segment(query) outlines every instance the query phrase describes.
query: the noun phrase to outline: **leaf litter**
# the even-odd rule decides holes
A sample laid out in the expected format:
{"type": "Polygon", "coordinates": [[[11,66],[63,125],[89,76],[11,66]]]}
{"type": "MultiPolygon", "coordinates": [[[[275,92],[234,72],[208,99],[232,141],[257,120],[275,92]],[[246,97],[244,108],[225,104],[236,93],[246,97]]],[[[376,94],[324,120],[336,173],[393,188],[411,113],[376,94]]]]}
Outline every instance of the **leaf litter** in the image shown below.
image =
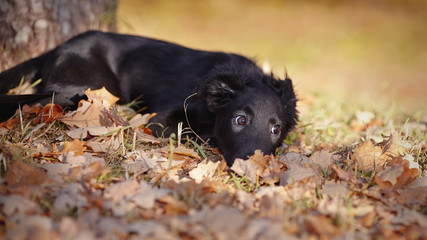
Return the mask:
{"type": "Polygon", "coordinates": [[[0,159],[1,166],[0,193],[0,238],[9,239],[39,238],[44,239],[147,239],[310,239],[353,238],[427,239],[426,124],[421,121],[406,122],[400,127],[389,123],[395,119],[382,118],[370,111],[358,111],[346,121],[347,125],[337,120],[334,126],[341,126],[341,130],[323,124],[330,119],[306,123],[314,118],[302,118],[302,127],[295,130],[275,155],[265,155],[258,150],[247,160],[237,159],[232,167],[228,167],[215,150],[185,140],[178,146],[175,141],[153,137],[147,127],[153,114],[135,114],[127,119],[115,104],[118,100],[104,89],[86,92],[89,100],[80,102],[78,109],[67,113],[58,105],[23,107],[21,111],[23,122],[17,116],[1,124],[0,159]],[[339,136],[359,136],[348,143],[344,137],[340,141],[327,135],[335,131],[339,136]]]}

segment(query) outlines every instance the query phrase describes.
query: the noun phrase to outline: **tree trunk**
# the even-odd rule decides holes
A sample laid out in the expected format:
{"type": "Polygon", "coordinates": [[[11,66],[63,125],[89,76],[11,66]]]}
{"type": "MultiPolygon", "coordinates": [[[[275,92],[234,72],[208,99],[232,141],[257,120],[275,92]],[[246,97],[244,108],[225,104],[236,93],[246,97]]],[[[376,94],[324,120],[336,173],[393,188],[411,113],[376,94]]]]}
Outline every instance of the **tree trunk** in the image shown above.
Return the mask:
{"type": "Polygon", "coordinates": [[[75,35],[90,29],[97,29],[105,31],[116,31],[115,11],[117,6],[117,0],[0,0],[0,72],[32,57],[37,56],[61,43],[75,35]]]}

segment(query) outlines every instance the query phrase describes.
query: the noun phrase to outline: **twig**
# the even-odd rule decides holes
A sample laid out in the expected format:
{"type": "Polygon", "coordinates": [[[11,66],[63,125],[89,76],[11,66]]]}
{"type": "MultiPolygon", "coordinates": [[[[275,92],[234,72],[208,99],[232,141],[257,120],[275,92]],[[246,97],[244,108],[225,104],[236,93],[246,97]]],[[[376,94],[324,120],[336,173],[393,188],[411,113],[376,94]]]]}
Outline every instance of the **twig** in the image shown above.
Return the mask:
{"type": "Polygon", "coordinates": [[[189,128],[194,135],[201,141],[205,144],[208,144],[194,131],[189,122],[187,111],[188,105],[186,104],[187,100],[191,98],[192,97],[197,95],[197,93],[193,93],[184,100],[184,106],[183,104],[185,116],[186,117],[186,121],[187,123],[189,128]]]}

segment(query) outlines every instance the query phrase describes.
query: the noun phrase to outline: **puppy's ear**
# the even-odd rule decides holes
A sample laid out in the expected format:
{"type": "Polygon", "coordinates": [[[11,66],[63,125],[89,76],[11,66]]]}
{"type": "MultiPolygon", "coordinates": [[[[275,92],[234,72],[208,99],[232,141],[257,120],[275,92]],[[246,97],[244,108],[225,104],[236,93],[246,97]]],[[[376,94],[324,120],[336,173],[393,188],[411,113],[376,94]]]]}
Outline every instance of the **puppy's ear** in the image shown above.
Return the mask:
{"type": "Polygon", "coordinates": [[[198,96],[206,102],[207,107],[210,112],[216,112],[223,107],[235,97],[235,92],[238,90],[232,86],[229,81],[223,81],[226,79],[216,78],[208,82],[206,82],[199,87],[198,96]]]}
{"type": "Polygon", "coordinates": [[[287,76],[286,76],[285,80],[281,80],[277,79],[272,75],[264,79],[264,83],[274,88],[284,101],[287,102],[296,103],[297,99],[294,90],[292,80],[287,76]]]}
{"type": "Polygon", "coordinates": [[[294,91],[292,81],[286,74],[285,80],[280,80],[276,78],[272,75],[264,79],[264,83],[272,87],[279,95],[281,99],[283,106],[286,110],[285,112],[287,121],[286,122],[286,129],[291,130],[296,124],[298,120],[298,112],[296,108],[296,103],[298,100],[294,91]]]}

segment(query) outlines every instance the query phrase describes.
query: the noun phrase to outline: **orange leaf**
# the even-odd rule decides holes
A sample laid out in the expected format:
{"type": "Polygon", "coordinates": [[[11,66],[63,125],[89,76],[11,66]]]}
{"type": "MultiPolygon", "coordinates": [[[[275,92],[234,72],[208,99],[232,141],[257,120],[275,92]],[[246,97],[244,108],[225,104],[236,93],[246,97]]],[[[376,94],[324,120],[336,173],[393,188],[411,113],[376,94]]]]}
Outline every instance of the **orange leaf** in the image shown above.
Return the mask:
{"type": "Polygon", "coordinates": [[[106,101],[108,104],[108,106],[111,106],[115,104],[119,99],[108,91],[105,87],[100,88],[102,89],[95,90],[91,90],[90,88],[85,91],[86,96],[88,97],[88,101],[91,102],[95,101],[93,100],[97,100],[100,102],[106,101]]]}
{"type": "MultiPolygon", "coordinates": [[[[39,112],[39,116],[41,116],[42,122],[48,123],[60,118],[63,116],[63,109],[60,105],[54,104],[48,104],[39,112]]],[[[36,124],[40,123],[40,119],[38,118],[33,122],[36,124]]]]}
{"type": "Polygon", "coordinates": [[[85,142],[78,139],[74,139],[72,142],[65,142],[64,144],[64,148],[60,153],[74,152],[75,156],[83,155],[84,154],[84,150],[86,150],[86,147],[84,146],[85,142]]]}
{"type": "Polygon", "coordinates": [[[361,168],[368,171],[373,169],[375,167],[373,166],[383,165],[388,158],[388,156],[383,154],[383,152],[382,148],[378,146],[374,146],[374,144],[370,141],[369,141],[362,143],[360,146],[355,149],[353,156],[355,161],[358,166],[358,168],[361,168]]]}
{"type": "Polygon", "coordinates": [[[69,113],[63,118],[62,117],[61,121],[71,126],[76,126],[80,128],[82,128],[92,126],[103,126],[100,122],[100,117],[102,114],[102,110],[105,108],[99,103],[90,103],[83,100],[79,102],[79,106],[77,110],[69,113]]]}

